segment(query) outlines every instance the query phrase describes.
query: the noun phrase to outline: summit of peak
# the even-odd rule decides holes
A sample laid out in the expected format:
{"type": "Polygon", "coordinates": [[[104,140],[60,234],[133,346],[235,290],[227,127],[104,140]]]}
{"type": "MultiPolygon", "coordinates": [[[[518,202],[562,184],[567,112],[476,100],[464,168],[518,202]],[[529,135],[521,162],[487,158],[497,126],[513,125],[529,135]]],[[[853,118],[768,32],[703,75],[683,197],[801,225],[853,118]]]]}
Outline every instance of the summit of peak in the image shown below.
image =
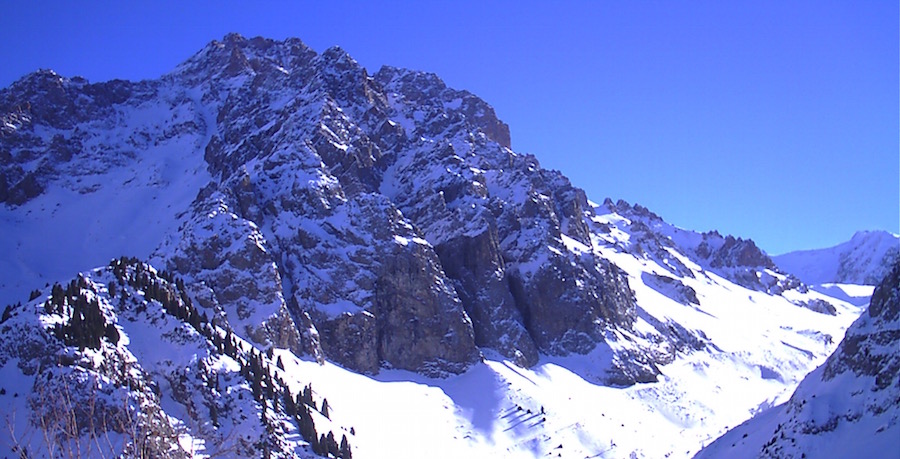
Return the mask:
{"type": "Polygon", "coordinates": [[[257,73],[266,69],[280,68],[287,71],[310,62],[317,54],[297,38],[290,38],[280,41],[259,36],[248,39],[239,33],[229,33],[220,40],[214,40],[174,69],[165,77],[187,78],[187,85],[192,86],[219,77],[232,78],[240,75],[257,73]]]}
{"type": "Polygon", "coordinates": [[[41,85],[50,83],[53,84],[60,84],[67,80],[67,78],[59,74],[55,71],[51,69],[39,69],[23,76],[14,82],[11,87],[31,86],[37,84],[41,85]]]}
{"type": "Polygon", "coordinates": [[[356,72],[365,70],[348,52],[339,46],[336,45],[328,48],[319,55],[319,59],[325,68],[342,73],[348,71],[356,72]]]}
{"type": "Polygon", "coordinates": [[[893,239],[896,240],[900,239],[900,235],[895,234],[888,231],[882,230],[861,230],[854,233],[850,240],[851,241],[861,241],[874,239],[881,240],[889,240],[893,239]]]}
{"type": "Polygon", "coordinates": [[[360,67],[359,63],[345,50],[341,47],[336,45],[328,48],[320,54],[320,58],[324,61],[343,67],[345,66],[360,67]]]}
{"type": "Polygon", "coordinates": [[[243,44],[248,40],[240,34],[236,32],[230,32],[223,37],[222,42],[223,44],[228,45],[243,44]]]}
{"type": "Polygon", "coordinates": [[[235,32],[227,33],[221,40],[213,40],[202,50],[197,54],[202,54],[209,49],[229,49],[238,48],[247,53],[271,53],[281,49],[288,50],[298,47],[307,51],[308,47],[299,38],[293,37],[289,37],[282,41],[277,40],[260,36],[249,38],[235,32]]]}

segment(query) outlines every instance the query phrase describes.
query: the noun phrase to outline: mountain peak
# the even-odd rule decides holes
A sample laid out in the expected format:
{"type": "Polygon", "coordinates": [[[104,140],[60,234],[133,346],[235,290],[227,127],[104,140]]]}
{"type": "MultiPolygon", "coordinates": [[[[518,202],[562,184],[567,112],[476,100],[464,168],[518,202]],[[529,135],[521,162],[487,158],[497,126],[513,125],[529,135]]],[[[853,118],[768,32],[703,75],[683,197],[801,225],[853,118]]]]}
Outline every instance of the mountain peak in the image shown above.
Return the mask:
{"type": "Polygon", "coordinates": [[[66,85],[74,84],[86,84],[88,81],[80,77],[68,78],[59,74],[55,71],[51,69],[39,69],[24,76],[12,83],[10,87],[4,90],[5,92],[31,95],[40,94],[46,94],[50,92],[58,93],[63,90],[66,85]]]}
{"type": "Polygon", "coordinates": [[[383,65],[372,78],[380,83],[386,92],[399,98],[399,102],[404,102],[412,107],[427,108],[456,118],[478,129],[488,138],[507,148],[511,148],[509,126],[498,118],[494,109],[486,102],[468,91],[449,88],[437,74],[383,65]]]}
{"type": "Polygon", "coordinates": [[[223,37],[222,41],[226,46],[231,45],[229,46],[241,45],[246,43],[246,39],[240,33],[234,32],[230,32],[223,37]]]}
{"type": "Polygon", "coordinates": [[[40,69],[25,75],[21,78],[15,81],[12,86],[33,84],[36,82],[53,81],[60,82],[64,80],[65,78],[52,69],[40,69]]]}
{"type": "Polygon", "coordinates": [[[331,85],[334,88],[348,84],[359,85],[369,77],[366,69],[361,66],[349,53],[339,46],[332,46],[320,54],[318,58],[322,65],[319,67],[319,71],[337,79],[347,81],[333,81],[331,85]]]}
{"type": "Polygon", "coordinates": [[[338,45],[335,45],[328,48],[321,53],[322,58],[330,61],[341,62],[348,62],[357,63],[348,52],[338,45]]]}
{"type": "Polygon", "coordinates": [[[438,75],[434,73],[395,67],[387,65],[383,65],[375,75],[376,79],[384,83],[401,81],[405,84],[410,84],[424,89],[428,89],[435,95],[447,88],[446,85],[438,75]]]}
{"type": "Polygon", "coordinates": [[[869,239],[886,240],[900,240],[900,235],[895,234],[885,230],[861,230],[854,233],[850,240],[852,242],[857,242],[869,239]]]}
{"type": "Polygon", "coordinates": [[[243,76],[252,76],[262,71],[277,69],[290,73],[294,68],[307,66],[317,54],[297,38],[290,38],[280,41],[257,36],[249,39],[237,33],[229,33],[220,40],[214,40],[162,78],[166,80],[183,80],[189,86],[210,84],[215,80],[228,80],[243,76]]]}

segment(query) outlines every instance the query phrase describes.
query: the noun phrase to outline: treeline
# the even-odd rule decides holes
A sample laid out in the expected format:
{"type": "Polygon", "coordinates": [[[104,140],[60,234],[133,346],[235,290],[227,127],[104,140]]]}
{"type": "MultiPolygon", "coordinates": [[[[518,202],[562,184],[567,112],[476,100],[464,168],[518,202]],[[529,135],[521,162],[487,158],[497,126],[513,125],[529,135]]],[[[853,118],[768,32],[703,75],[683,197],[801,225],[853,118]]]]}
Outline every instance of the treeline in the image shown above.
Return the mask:
{"type": "MultiPolygon", "coordinates": [[[[352,459],[351,447],[345,435],[337,442],[332,431],[319,435],[316,429],[311,410],[315,410],[330,419],[328,400],[323,398],[321,409],[317,408],[310,385],[296,396],[279,376],[275,373],[259,351],[251,346],[249,351],[244,351],[230,329],[225,331],[224,336],[210,323],[206,314],[198,312],[187,294],[182,280],[165,271],[154,273],[146,268],[144,264],[133,258],[124,257],[110,262],[110,267],[120,283],[144,292],[145,299],[158,301],[167,313],[189,324],[215,347],[219,353],[230,357],[240,364],[240,373],[249,384],[254,398],[262,406],[262,421],[270,435],[274,432],[274,427],[267,417],[267,406],[292,418],[297,425],[301,436],[310,444],[313,451],[320,456],[352,459]]],[[[210,405],[210,417],[214,425],[218,425],[218,410],[214,404],[210,405]]],[[[115,297],[118,286],[109,284],[110,295],[115,297]]],[[[218,384],[218,378],[208,378],[208,384],[218,384]]],[[[268,455],[268,445],[261,445],[264,454],[268,455]]],[[[283,370],[280,357],[276,365],[283,370]]],[[[127,295],[124,288],[120,295],[127,295]]],[[[273,357],[270,352],[268,362],[273,357]]]]}
{"type": "MultiPolygon", "coordinates": [[[[274,433],[275,428],[267,415],[268,406],[294,420],[301,435],[311,446],[313,452],[321,456],[348,459],[352,459],[352,450],[345,434],[338,443],[332,431],[319,435],[312,414],[314,409],[330,420],[330,408],[326,398],[318,408],[310,385],[298,394],[292,394],[290,389],[269,365],[272,357],[271,350],[267,359],[253,346],[247,352],[241,347],[239,339],[227,328],[223,334],[209,320],[205,312],[198,311],[187,294],[183,280],[172,275],[166,271],[154,272],[136,258],[123,257],[111,261],[109,266],[117,281],[111,281],[107,286],[110,298],[118,298],[123,306],[130,295],[125,285],[136,291],[142,291],[144,297],[137,310],[146,309],[146,302],[157,301],[166,313],[188,324],[211,343],[219,353],[230,357],[240,364],[240,375],[250,384],[252,395],[262,408],[262,421],[268,434],[274,433]]],[[[68,346],[100,350],[104,338],[115,347],[121,336],[113,323],[108,323],[102,312],[96,292],[81,274],[64,287],[57,283],[52,286],[50,296],[43,305],[44,313],[62,316],[65,320],[52,326],[53,334],[68,346]]],[[[210,417],[214,425],[218,426],[218,409],[211,403],[210,417]]],[[[0,324],[8,319],[15,307],[9,305],[3,312],[0,324]]],[[[208,384],[218,386],[218,378],[210,378],[207,374],[208,384]]],[[[264,456],[268,456],[269,445],[261,444],[264,456]]],[[[32,300],[40,296],[40,291],[34,291],[30,296],[32,300]]],[[[279,357],[276,366],[283,370],[283,365],[279,357]]]]}
{"type": "Polygon", "coordinates": [[[80,275],[64,288],[57,283],[52,286],[50,298],[43,305],[45,313],[60,315],[65,319],[63,323],[55,324],[53,330],[54,335],[68,346],[74,346],[82,350],[86,348],[95,349],[100,349],[104,337],[114,346],[118,343],[120,336],[114,324],[107,322],[101,311],[99,302],[96,297],[88,298],[83,289],[88,291],[90,287],[85,278],[80,275]]]}

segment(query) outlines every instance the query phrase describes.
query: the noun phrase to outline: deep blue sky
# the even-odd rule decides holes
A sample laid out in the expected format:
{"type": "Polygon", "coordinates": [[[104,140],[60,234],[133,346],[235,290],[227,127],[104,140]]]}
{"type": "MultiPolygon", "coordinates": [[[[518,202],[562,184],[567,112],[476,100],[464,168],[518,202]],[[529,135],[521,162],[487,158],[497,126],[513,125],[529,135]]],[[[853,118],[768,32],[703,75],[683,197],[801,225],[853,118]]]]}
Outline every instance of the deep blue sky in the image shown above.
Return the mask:
{"type": "Polygon", "coordinates": [[[511,127],[513,150],[535,154],[544,166],[561,170],[598,202],[607,197],[641,203],[678,226],[703,231],[713,229],[754,240],[770,253],[829,246],[847,240],[857,230],[878,228],[900,233],[900,36],[897,0],[856,2],[719,2],[377,2],[92,2],[5,2],[0,13],[0,88],[37,68],[51,68],[66,76],[81,75],[91,80],[156,78],[228,31],[280,39],[294,35],[319,52],[338,44],[373,73],[383,64],[436,72],[452,87],[469,90],[485,99],[511,127]]]}

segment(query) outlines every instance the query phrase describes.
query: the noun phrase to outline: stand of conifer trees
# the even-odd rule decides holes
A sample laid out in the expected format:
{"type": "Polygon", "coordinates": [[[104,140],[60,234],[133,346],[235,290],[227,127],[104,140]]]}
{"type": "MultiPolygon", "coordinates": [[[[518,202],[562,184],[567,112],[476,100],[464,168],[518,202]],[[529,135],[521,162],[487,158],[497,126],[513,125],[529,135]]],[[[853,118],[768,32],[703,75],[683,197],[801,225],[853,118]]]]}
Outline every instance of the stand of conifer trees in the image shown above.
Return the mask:
{"type": "MultiPolygon", "coordinates": [[[[294,396],[287,385],[275,374],[260,352],[251,347],[249,352],[243,350],[230,330],[226,330],[224,336],[210,323],[206,314],[197,311],[186,292],[183,281],[162,270],[156,276],[135,258],[122,258],[111,262],[110,266],[120,283],[142,291],[146,299],[158,301],[167,313],[189,324],[199,333],[211,342],[219,352],[230,357],[240,364],[240,373],[250,385],[253,398],[262,405],[263,413],[263,422],[269,432],[274,431],[265,413],[267,405],[271,404],[273,410],[282,412],[293,418],[302,437],[310,444],[313,451],[318,455],[343,459],[352,459],[351,447],[345,434],[338,445],[333,433],[318,435],[310,410],[320,411],[326,418],[330,418],[327,400],[323,400],[322,409],[317,409],[310,385],[306,386],[303,392],[294,396]]],[[[218,416],[212,408],[210,413],[215,424],[218,416]]],[[[283,363],[277,367],[283,370],[283,363]]],[[[262,445],[267,452],[268,445],[262,445]]]]}

